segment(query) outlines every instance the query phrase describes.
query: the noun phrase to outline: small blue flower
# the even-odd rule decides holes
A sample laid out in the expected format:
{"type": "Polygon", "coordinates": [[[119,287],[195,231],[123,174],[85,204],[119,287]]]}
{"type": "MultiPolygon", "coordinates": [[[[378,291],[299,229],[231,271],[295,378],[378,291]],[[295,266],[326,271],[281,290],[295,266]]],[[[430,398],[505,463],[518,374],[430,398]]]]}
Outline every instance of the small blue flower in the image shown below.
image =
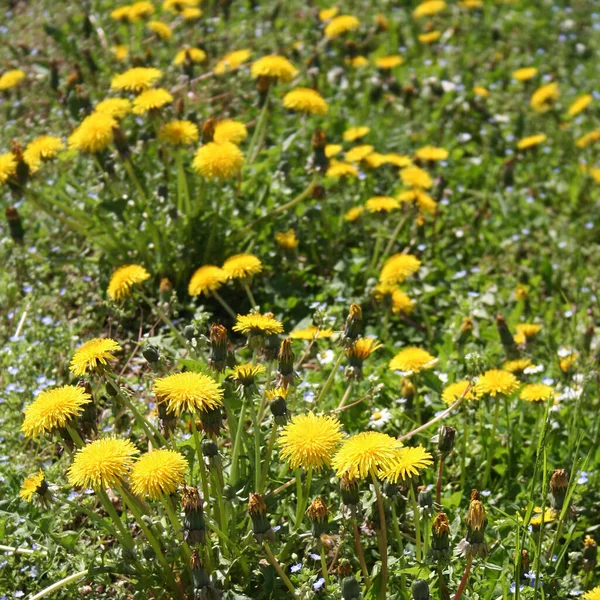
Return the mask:
{"type": "Polygon", "coordinates": [[[298,563],[296,564],[295,564],[290,567],[290,571],[291,573],[295,573],[299,572],[302,568],[302,563],[298,563]]]}
{"type": "Polygon", "coordinates": [[[315,591],[319,591],[320,590],[324,587],[325,583],[325,579],[321,577],[313,584],[313,588],[315,591]]]}

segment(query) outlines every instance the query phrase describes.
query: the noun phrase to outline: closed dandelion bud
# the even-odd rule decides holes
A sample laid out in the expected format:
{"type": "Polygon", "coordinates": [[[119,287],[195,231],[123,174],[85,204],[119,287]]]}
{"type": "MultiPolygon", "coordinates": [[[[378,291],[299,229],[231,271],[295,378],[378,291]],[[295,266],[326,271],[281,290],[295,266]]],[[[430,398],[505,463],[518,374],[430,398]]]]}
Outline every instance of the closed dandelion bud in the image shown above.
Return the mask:
{"type": "Polygon", "coordinates": [[[83,52],[84,58],[86,62],[86,64],[89,70],[93,73],[97,73],[98,71],[98,67],[89,49],[85,49],[83,52]]]}
{"type": "Polygon", "coordinates": [[[377,32],[384,32],[389,30],[389,21],[383,14],[379,13],[378,13],[375,18],[376,24],[376,28],[377,32]]]}
{"type": "Polygon", "coordinates": [[[326,138],[325,132],[321,129],[317,127],[312,137],[313,161],[315,168],[321,172],[326,171],[329,166],[329,160],[325,154],[326,138]]]}
{"type": "Polygon", "coordinates": [[[199,412],[202,430],[209,436],[213,437],[218,436],[223,426],[223,415],[220,407],[219,407],[199,412]]]}
{"type": "Polygon", "coordinates": [[[97,433],[97,419],[98,417],[97,408],[93,398],[91,385],[86,381],[84,384],[85,392],[91,396],[92,400],[83,407],[83,412],[79,418],[81,426],[82,433],[84,437],[88,437],[93,432],[97,433]]]}
{"type": "Polygon", "coordinates": [[[529,572],[530,560],[530,556],[528,550],[522,549],[520,557],[520,569],[521,579],[526,579],[525,575],[529,572]]]}
{"type": "Polygon", "coordinates": [[[465,317],[459,329],[459,332],[457,340],[457,344],[462,345],[467,341],[471,334],[473,330],[473,320],[469,317],[465,317]]]}
{"type": "Polygon", "coordinates": [[[550,482],[551,501],[552,507],[557,511],[561,511],[563,507],[569,482],[568,472],[564,469],[558,469],[553,472],[550,482]]]}
{"type": "Polygon", "coordinates": [[[170,296],[173,290],[173,285],[170,280],[166,277],[162,277],[159,284],[159,293],[161,300],[166,301],[170,296]]]}
{"type": "Polygon", "coordinates": [[[58,64],[56,60],[52,60],[50,63],[50,86],[52,90],[57,91],[59,87],[60,78],[59,73],[58,64]]]}
{"type": "Polygon", "coordinates": [[[281,342],[279,336],[276,334],[269,334],[265,336],[264,345],[262,351],[263,356],[267,361],[271,361],[278,357],[281,342]]]}
{"type": "Polygon", "coordinates": [[[266,512],[266,505],[263,496],[258,493],[249,493],[248,512],[251,518],[253,527],[253,533],[257,541],[261,543],[263,538],[271,539],[274,537],[266,512]]]}
{"type": "Polygon", "coordinates": [[[211,439],[206,438],[202,440],[202,448],[203,456],[208,458],[212,458],[218,456],[219,452],[217,444],[211,439]]]}
{"type": "Polygon", "coordinates": [[[480,494],[477,490],[473,489],[471,493],[471,498],[465,521],[467,526],[467,534],[461,541],[458,546],[459,551],[466,557],[480,557],[484,558],[487,554],[487,547],[485,541],[485,529],[487,522],[486,511],[480,499],[480,494]]]}
{"type": "Polygon", "coordinates": [[[211,118],[206,119],[202,125],[201,131],[201,135],[202,141],[205,144],[213,141],[217,120],[211,117],[211,118]]]}
{"type": "Polygon", "coordinates": [[[7,206],[5,210],[5,215],[8,223],[10,235],[13,241],[19,244],[23,243],[24,237],[24,231],[21,219],[19,214],[17,210],[14,206],[7,206]]]}
{"type": "Polygon", "coordinates": [[[314,538],[320,538],[321,535],[328,532],[329,509],[321,498],[317,497],[311,504],[306,511],[307,514],[312,523],[312,534],[314,538]]]}
{"type": "Polygon", "coordinates": [[[598,551],[596,541],[590,535],[586,535],[584,540],[583,561],[583,567],[584,571],[588,572],[592,572],[595,568],[597,563],[597,557],[598,551]]]}
{"type": "Polygon", "coordinates": [[[177,423],[177,419],[173,413],[167,412],[168,403],[164,402],[160,402],[157,404],[157,408],[159,423],[162,432],[165,437],[168,437],[175,429],[177,423]]]}
{"type": "Polygon", "coordinates": [[[339,560],[335,570],[336,573],[341,579],[351,576],[353,571],[351,563],[348,559],[344,558],[339,559],[339,560]]]}
{"type": "Polygon", "coordinates": [[[196,487],[189,487],[185,486],[183,490],[182,499],[182,506],[184,513],[184,523],[183,527],[184,533],[184,541],[193,546],[205,543],[206,536],[203,506],[203,502],[198,490],[196,487]]]}
{"type": "Polygon", "coordinates": [[[195,326],[191,324],[189,324],[184,328],[184,332],[183,332],[186,339],[190,341],[194,340],[197,336],[198,332],[195,326]]]}
{"type": "Polygon", "coordinates": [[[412,600],[430,600],[430,595],[429,586],[427,582],[421,579],[416,579],[411,586],[412,600]]]}
{"type": "Polygon", "coordinates": [[[340,490],[343,504],[352,509],[360,503],[360,499],[358,483],[359,479],[352,479],[345,475],[340,480],[340,490]]]}
{"type": "Polygon", "coordinates": [[[348,576],[344,577],[341,583],[341,592],[343,600],[358,600],[362,598],[360,585],[359,584],[354,576],[348,576]]]}
{"type": "Polygon", "coordinates": [[[362,334],[364,326],[361,306],[357,304],[352,304],[346,322],[342,338],[342,345],[348,345],[355,340],[362,334]]]}
{"type": "Polygon", "coordinates": [[[382,490],[384,495],[391,499],[399,495],[399,490],[397,484],[385,482],[382,485],[382,490]]]}
{"type": "Polygon", "coordinates": [[[430,556],[434,562],[438,562],[447,561],[450,557],[450,528],[448,519],[446,513],[438,513],[435,518],[432,525],[432,532],[430,552],[430,556]]]}
{"type": "Polygon", "coordinates": [[[503,315],[499,313],[495,317],[496,324],[500,339],[505,351],[508,356],[513,356],[517,354],[517,349],[513,335],[510,331],[503,315]]]}
{"type": "Polygon", "coordinates": [[[126,137],[122,129],[118,126],[113,126],[112,130],[114,143],[117,150],[121,159],[124,160],[128,158],[131,154],[128,142],[126,137]]]}
{"type": "Polygon", "coordinates": [[[83,33],[86,38],[89,38],[93,32],[93,26],[90,19],[89,14],[86,13],[84,18],[83,25],[83,33]]]}
{"type": "Polygon", "coordinates": [[[208,574],[204,566],[199,553],[197,550],[193,550],[190,559],[190,566],[192,573],[195,597],[202,597],[201,595],[209,586],[211,582],[208,574]]]}
{"type": "Polygon", "coordinates": [[[424,515],[430,516],[433,508],[433,500],[432,491],[425,489],[420,489],[418,496],[418,504],[422,511],[424,515]]]}
{"type": "Polygon", "coordinates": [[[211,369],[218,372],[223,372],[227,365],[227,345],[228,343],[227,330],[224,326],[213,324],[210,329],[210,351],[208,364],[211,369]]]}
{"type": "Polygon", "coordinates": [[[272,390],[266,390],[266,396],[269,401],[269,408],[274,420],[277,425],[284,425],[288,422],[289,416],[289,412],[287,407],[286,398],[290,388],[279,387],[272,390]]]}
{"type": "Polygon", "coordinates": [[[16,169],[13,178],[9,179],[8,183],[10,186],[12,191],[18,191],[25,186],[29,177],[30,170],[28,165],[23,158],[23,149],[21,144],[14,139],[11,143],[11,151],[17,163],[16,169]]]}
{"type": "Polygon", "coordinates": [[[106,381],[105,383],[105,387],[107,394],[111,397],[117,397],[120,392],[120,388],[111,381],[106,381]]]}
{"type": "Polygon", "coordinates": [[[403,378],[401,382],[401,396],[406,399],[407,407],[412,407],[412,403],[416,392],[414,384],[407,378],[403,378]]]}
{"type": "Polygon", "coordinates": [[[456,434],[456,429],[451,426],[441,426],[438,430],[438,450],[441,456],[446,456],[451,453],[454,447],[454,443],[456,434]]]}
{"type": "Polygon", "coordinates": [[[295,377],[294,365],[295,355],[292,349],[292,338],[286,338],[281,344],[281,345],[278,357],[278,384],[284,387],[288,387],[293,384],[295,377]]]}
{"type": "Polygon", "coordinates": [[[143,356],[150,364],[158,362],[160,359],[160,353],[157,347],[153,345],[148,345],[143,349],[142,354],[143,356]]]}
{"type": "Polygon", "coordinates": [[[262,107],[265,103],[267,99],[268,91],[270,87],[271,83],[271,78],[262,75],[258,77],[257,83],[257,87],[259,95],[259,106],[262,107]]]}

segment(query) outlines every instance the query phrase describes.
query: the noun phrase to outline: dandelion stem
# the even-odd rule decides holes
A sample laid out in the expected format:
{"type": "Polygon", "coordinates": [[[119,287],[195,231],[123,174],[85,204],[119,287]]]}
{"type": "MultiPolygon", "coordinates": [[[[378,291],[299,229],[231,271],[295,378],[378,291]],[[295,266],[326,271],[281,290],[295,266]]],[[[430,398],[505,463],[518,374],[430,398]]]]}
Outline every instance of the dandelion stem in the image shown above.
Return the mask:
{"type": "Polygon", "coordinates": [[[368,570],[364,556],[360,539],[360,534],[357,521],[355,516],[353,516],[352,521],[354,537],[355,546],[360,565],[366,589],[368,590],[371,584],[368,570]]]}
{"type": "Polygon", "coordinates": [[[341,351],[330,373],[328,378],[325,383],[315,401],[315,406],[319,406],[319,403],[329,390],[333,382],[336,373],[344,357],[345,353],[341,351]]]}
{"type": "Polygon", "coordinates": [[[208,503],[209,499],[209,490],[207,478],[205,470],[203,453],[200,440],[200,436],[197,428],[194,415],[192,415],[191,422],[192,431],[198,459],[198,466],[201,480],[201,484],[204,498],[204,501],[208,503]]]}
{"type": "Polygon", "coordinates": [[[298,468],[296,472],[297,496],[297,507],[295,520],[294,531],[298,530],[302,522],[303,518],[308,502],[312,481],[312,466],[307,469],[305,488],[304,490],[303,486],[301,472],[298,468]]]}
{"type": "Polygon", "coordinates": [[[416,558],[417,562],[421,562],[422,558],[421,541],[420,522],[420,518],[419,509],[413,485],[409,485],[409,494],[412,505],[413,511],[413,519],[415,528],[416,548],[416,558]]]}
{"type": "Polygon", "coordinates": [[[66,424],[66,428],[69,433],[70,436],[74,443],[77,448],[81,449],[85,445],[82,439],[79,434],[72,426],[66,424]]]}
{"type": "Polygon", "coordinates": [[[248,284],[248,283],[245,282],[242,284],[245,290],[249,300],[252,308],[258,307],[259,306],[256,301],[248,284]]]}
{"type": "Polygon", "coordinates": [[[320,551],[321,557],[321,566],[323,577],[325,580],[325,585],[328,586],[329,584],[329,577],[327,564],[325,552],[325,546],[322,542],[320,551]]]}
{"type": "Polygon", "coordinates": [[[337,408],[337,412],[343,409],[345,405],[351,394],[353,384],[353,380],[350,380],[347,387],[345,392],[337,408]]]}
{"type": "Polygon", "coordinates": [[[436,490],[436,503],[439,507],[441,504],[441,491],[443,475],[444,463],[444,455],[440,455],[439,460],[439,466],[437,479],[436,490]]]}
{"type": "Polygon", "coordinates": [[[250,402],[250,408],[253,425],[254,441],[254,453],[255,457],[254,474],[254,488],[258,491],[260,487],[261,471],[261,456],[260,447],[261,443],[260,428],[257,415],[252,402],[250,402]]]}
{"type": "Polygon", "coordinates": [[[126,549],[133,550],[135,546],[134,541],[129,531],[126,529],[113,504],[104,490],[100,489],[96,490],[96,494],[100,500],[104,508],[110,517],[118,531],[119,535],[116,536],[126,549]]]}
{"type": "Polygon", "coordinates": [[[189,195],[189,191],[187,183],[187,177],[183,163],[183,150],[179,149],[175,152],[177,171],[177,180],[178,212],[181,214],[185,214],[188,219],[191,218],[191,204],[189,195]]]}
{"type": "Polygon", "coordinates": [[[270,463],[270,459],[274,445],[277,435],[277,431],[278,427],[277,423],[273,422],[271,433],[268,444],[267,448],[259,487],[258,492],[263,493],[265,488],[269,470],[270,463]]]}
{"type": "Polygon", "coordinates": [[[239,454],[241,450],[242,433],[246,406],[246,401],[244,397],[240,411],[232,454],[230,474],[230,482],[233,487],[237,484],[238,476],[238,464],[239,454]]]}
{"type": "Polygon", "coordinates": [[[388,575],[387,552],[387,527],[383,502],[383,499],[377,478],[377,474],[374,470],[371,474],[372,480],[376,495],[378,507],[380,525],[379,530],[379,542],[382,565],[381,570],[380,597],[381,600],[386,600],[387,594],[387,579],[388,575]]]}
{"type": "Polygon", "coordinates": [[[236,314],[230,306],[215,289],[211,292],[213,296],[232,318],[234,321],[238,319],[236,314]]]}
{"type": "Polygon", "coordinates": [[[456,593],[453,600],[459,600],[461,597],[466,587],[470,573],[472,565],[472,557],[468,557],[467,564],[456,593]]]}
{"type": "Polygon", "coordinates": [[[263,547],[270,563],[275,569],[282,580],[288,589],[292,594],[295,598],[296,593],[295,589],[293,585],[279,564],[272,552],[267,542],[263,540],[263,547]]]}
{"type": "Polygon", "coordinates": [[[38,593],[30,597],[30,600],[38,600],[48,595],[53,593],[57,590],[84,577],[89,571],[86,569],[70,575],[64,578],[59,581],[54,583],[38,593]]]}
{"type": "Polygon", "coordinates": [[[267,117],[269,110],[269,95],[268,92],[266,97],[257,123],[247,152],[248,160],[248,164],[252,164],[257,156],[263,141],[263,129],[266,127],[267,117]]]}
{"type": "Polygon", "coordinates": [[[432,425],[442,420],[460,404],[465,394],[459,398],[447,409],[431,420],[411,431],[403,435],[398,438],[399,440],[403,440],[407,439],[428,428],[432,425]]]}
{"type": "Polygon", "coordinates": [[[393,232],[387,245],[382,254],[377,267],[381,266],[387,258],[391,252],[394,245],[401,230],[407,220],[409,215],[407,214],[401,218],[393,232]]]}
{"type": "Polygon", "coordinates": [[[186,560],[188,562],[191,556],[191,551],[187,542],[182,540],[182,526],[173,508],[170,497],[162,495],[161,498],[161,502],[163,505],[173,528],[176,537],[180,542],[181,540],[186,560]]]}
{"type": "Polygon", "coordinates": [[[484,477],[482,485],[483,489],[486,489],[490,478],[492,461],[496,444],[496,435],[499,417],[499,412],[500,404],[499,399],[494,399],[495,406],[493,415],[491,435],[488,441],[488,448],[486,466],[484,477]]]}

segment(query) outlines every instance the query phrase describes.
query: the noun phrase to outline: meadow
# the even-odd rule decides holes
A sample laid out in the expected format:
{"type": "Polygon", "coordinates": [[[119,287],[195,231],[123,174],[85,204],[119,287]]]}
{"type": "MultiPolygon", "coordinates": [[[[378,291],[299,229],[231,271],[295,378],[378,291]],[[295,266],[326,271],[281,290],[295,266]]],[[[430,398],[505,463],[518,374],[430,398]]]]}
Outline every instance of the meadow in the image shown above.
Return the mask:
{"type": "Polygon", "coordinates": [[[0,600],[17,598],[172,599],[515,600],[569,599],[600,600],[597,542],[600,538],[600,278],[600,76],[600,6],[593,0],[338,0],[164,0],[121,2],[113,0],[3,0],[0,18],[0,502],[0,600]]]}

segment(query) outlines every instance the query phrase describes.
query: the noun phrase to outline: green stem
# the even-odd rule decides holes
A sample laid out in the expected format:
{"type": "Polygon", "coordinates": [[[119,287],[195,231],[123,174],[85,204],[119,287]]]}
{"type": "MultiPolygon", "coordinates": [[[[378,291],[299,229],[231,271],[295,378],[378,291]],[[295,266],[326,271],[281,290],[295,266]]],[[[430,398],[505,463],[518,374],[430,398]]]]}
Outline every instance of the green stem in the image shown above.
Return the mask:
{"type": "Polygon", "coordinates": [[[365,584],[365,588],[368,590],[371,584],[368,570],[364,556],[360,539],[360,532],[358,526],[357,520],[355,516],[353,516],[352,519],[355,547],[361,568],[363,579],[365,584]]]}
{"type": "Polygon", "coordinates": [[[321,553],[320,551],[321,557],[321,568],[323,576],[325,580],[325,585],[328,586],[329,584],[329,580],[328,569],[325,551],[325,546],[321,541],[321,553]]]}
{"type": "Polygon", "coordinates": [[[194,415],[192,413],[191,419],[191,423],[194,442],[198,459],[198,466],[200,475],[203,494],[205,503],[208,503],[210,498],[207,478],[205,469],[204,460],[199,433],[196,424],[194,415]]]}
{"type": "Polygon", "coordinates": [[[387,527],[383,502],[383,499],[377,478],[377,474],[373,468],[371,475],[376,494],[378,507],[380,525],[379,532],[379,539],[380,553],[382,564],[381,571],[380,594],[380,600],[386,600],[387,594],[388,563],[387,556],[387,527]]]}
{"type": "Polygon", "coordinates": [[[259,490],[261,475],[261,453],[260,449],[261,443],[260,426],[258,421],[257,414],[251,400],[250,404],[250,408],[253,425],[254,449],[254,489],[259,490]]]}
{"type": "Polygon", "coordinates": [[[33,596],[31,596],[29,600],[38,600],[46,596],[55,592],[61,588],[80,579],[85,576],[89,571],[86,569],[70,575],[51,585],[46,588],[33,596]]]}
{"type": "Polygon", "coordinates": [[[243,282],[242,285],[244,289],[245,290],[249,300],[252,308],[259,306],[258,305],[247,282],[243,282]]]}
{"type": "Polygon", "coordinates": [[[338,411],[342,409],[345,405],[349,398],[350,397],[352,388],[353,380],[350,380],[347,387],[345,392],[337,408],[338,411]]]}
{"type": "Polygon", "coordinates": [[[187,177],[183,163],[183,149],[178,149],[175,154],[176,158],[177,178],[178,194],[177,192],[178,206],[178,210],[179,214],[184,214],[189,220],[191,217],[191,205],[187,181],[187,177]]]}
{"type": "Polygon", "coordinates": [[[238,483],[238,463],[241,446],[243,426],[246,407],[246,400],[244,396],[240,411],[234,444],[232,454],[230,474],[230,482],[233,487],[238,483]]]}
{"type": "Polygon", "coordinates": [[[377,231],[375,244],[372,257],[367,269],[365,273],[365,280],[368,279],[377,263],[381,247],[384,227],[382,223],[379,223],[377,231]]]}
{"type": "Polygon", "coordinates": [[[319,406],[322,399],[326,394],[329,390],[333,382],[336,373],[343,359],[345,354],[342,349],[325,383],[315,401],[315,406],[319,406]]]}
{"type": "Polygon", "coordinates": [[[237,319],[237,315],[226,301],[222,297],[216,290],[212,290],[212,295],[226,311],[232,318],[235,322],[237,319]]]}
{"type": "Polygon", "coordinates": [[[408,215],[402,217],[394,230],[390,239],[385,249],[381,255],[378,265],[378,267],[383,265],[383,264],[391,252],[393,247],[400,232],[403,226],[406,222],[408,218],[408,215]]]}
{"type": "Polygon", "coordinates": [[[96,493],[106,511],[115,525],[120,535],[121,536],[116,536],[126,549],[133,550],[135,546],[134,541],[129,531],[125,527],[120,517],[119,517],[113,504],[104,490],[98,489],[96,493]]]}
{"type": "Polygon", "coordinates": [[[298,531],[302,523],[303,517],[307,507],[312,481],[312,467],[309,467],[307,471],[305,486],[303,488],[301,472],[299,468],[296,471],[297,499],[297,507],[294,527],[294,531],[298,531]]]}
{"type": "Polygon", "coordinates": [[[483,489],[487,489],[488,484],[491,473],[491,466],[494,452],[496,445],[496,436],[499,417],[499,411],[500,405],[499,398],[494,398],[493,400],[495,404],[492,425],[491,435],[488,441],[488,451],[487,455],[486,468],[482,485],[483,489]]]}
{"type": "Polygon", "coordinates": [[[414,486],[411,484],[409,487],[409,494],[412,505],[413,511],[413,519],[415,528],[416,546],[416,558],[417,562],[421,562],[422,557],[421,542],[420,522],[420,518],[419,509],[414,490],[414,486]]]}
{"type": "Polygon", "coordinates": [[[179,541],[183,541],[182,544],[186,561],[189,561],[191,555],[191,551],[187,542],[183,540],[182,530],[182,526],[177,516],[174,511],[170,498],[164,495],[161,498],[161,502],[165,510],[173,528],[175,536],[179,541]]]}
{"type": "Polygon", "coordinates": [[[269,94],[267,93],[261,112],[249,146],[247,154],[248,158],[248,164],[252,164],[260,148],[259,141],[262,137],[262,131],[265,126],[269,109],[269,94]]]}
{"type": "Polygon", "coordinates": [[[265,380],[265,384],[263,388],[258,414],[258,420],[261,424],[264,418],[267,404],[266,391],[271,382],[272,369],[273,365],[273,361],[268,361],[267,368],[265,380]]]}
{"type": "Polygon", "coordinates": [[[269,561],[285,584],[288,589],[292,595],[292,597],[296,597],[296,592],[294,587],[289,579],[279,564],[272,552],[267,542],[263,540],[263,547],[267,555],[269,561]]]}
{"type": "Polygon", "coordinates": [[[258,490],[260,493],[264,493],[265,488],[269,470],[271,456],[274,445],[277,435],[277,431],[278,427],[277,423],[273,422],[271,433],[268,444],[266,452],[265,457],[260,484],[258,490]]]}

